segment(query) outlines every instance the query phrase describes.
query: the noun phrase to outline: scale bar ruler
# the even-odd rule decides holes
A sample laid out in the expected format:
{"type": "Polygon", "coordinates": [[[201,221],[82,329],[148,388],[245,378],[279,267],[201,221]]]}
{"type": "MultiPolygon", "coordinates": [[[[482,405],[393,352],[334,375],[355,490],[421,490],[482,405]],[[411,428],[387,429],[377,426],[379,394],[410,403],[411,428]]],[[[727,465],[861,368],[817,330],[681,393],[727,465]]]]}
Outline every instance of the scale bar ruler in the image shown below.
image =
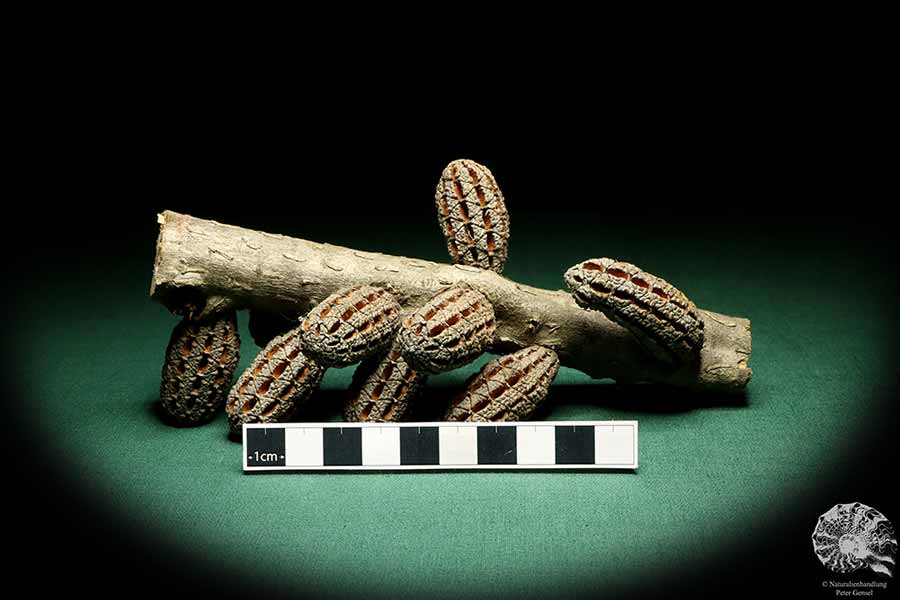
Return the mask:
{"type": "Polygon", "coordinates": [[[244,472],[368,470],[492,470],[501,469],[534,470],[556,469],[631,470],[638,468],[638,421],[543,421],[502,423],[437,422],[417,423],[317,423],[245,424],[243,428],[244,472]]]}

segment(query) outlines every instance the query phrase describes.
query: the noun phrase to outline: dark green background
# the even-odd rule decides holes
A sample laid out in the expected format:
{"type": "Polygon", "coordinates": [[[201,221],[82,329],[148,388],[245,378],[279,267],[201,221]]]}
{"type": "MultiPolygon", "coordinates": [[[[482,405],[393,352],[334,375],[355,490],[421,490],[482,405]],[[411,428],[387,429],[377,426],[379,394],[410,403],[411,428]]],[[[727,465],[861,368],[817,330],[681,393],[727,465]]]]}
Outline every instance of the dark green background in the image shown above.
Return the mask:
{"type": "MultiPolygon", "coordinates": [[[[155,207],[127,212],[117,237],[106,227],[33,258],[88,252],[77,268],[32,272],[17,302],[13,387],[20,398],[17,424],[36,463],[31,484],[66,501],[55,509],[69,521],[61,544],[72,560],[92,564],[90,553],[122,562],[118,575],[173,591],[194,587],[237,591],[256,586],[286,593],[386,597],[514,595],[540,597],[618,591],[671,593],[681,586],[717,585],[729,591],[784,569],[814,591],[827,573],[817,562],[808,539],[818,516],[837,502],[867,501],[894,519],[876,473],[848,482],[848,473],[876,467],[870,458],[893,428],[893,374],[896,368],[895,282],[876,255],[884,250],[878,225],[798,218],[763,220],[743,216],[607,210],[561,199],[550,209],[525,192],[507,193],[513,223],[508,277],[533,285],[558,289],[564,268],[586,257],[610,256],[633,262],[675,283],[703,308],[750,318],[753,328],[752,381],[743,397],[694,396],[658,387],[624,388],[563,368],[550,393],[546,419],[637,419],[640,423],[640,467],[635,473],[447,473],[242,475],[240,446],[227,440],[224,417],[196,430],[164,426],[154,411],[164,350],[175,318],[148,298],[155,234],[155,207]]],[[[348,216],[348,204],[320,205],[315,219],[297,205],[273,216],[178,202],[158,207],[335,244],[443,261],[445,252],[426,189],[419,196],[348,216]]],[[[331,370],[308,413],[309,420],[334,420],[353,369],[331,370]]],[[[423,402],[442,402],[487,356],[473,366],[435,378],[423,402]]],[[[241,313],[242,370],[256,353],[241,313]]],[[[501,186],[518,174],[493,167],[501,186]]]]}
{"type": "MultiPolygon", "coordinates": [[[[822,579],[840,579],[818,564],[809,538],[818,516],[837,503],[863,501],[897,521],[900,510],[890,483],[896,446],[897,296],[894,219],[883,205],[896,185],[887,124],[895,112],[875,50],[818,58],[825,44],[805,45],[799,57],[780,52],[769,62],[749,40],[742,58],[709,46],[686,58],[668,48],[633,68],[624,59],[641,45],[633,43],[581,70],[566,59],[530,62],[517,90],[508,89],[501,66],[485,60],[430,66],[420,88],[385,62],[366,75],[322,64],[323,47],[285,68],[250,52],[233,61],[218,58],[218,46],[204,46],[202,62],[188,48],[163,56],[168,37],[155,35],[138,54],[96,39],[92,57],[78,51],[89,37],[72,27],[85,40],[67,45],[33,73],[33,85],[12,85],[28,106],[9,115],[27,134],[12,141],[12,172],[20,190],[9,191],[4,216],[4,366],[5,465],[11,477],[3,493],[8,577],[36,591],[109,597],[297,596],[377,597],[591,596],[618,591],[651,596],[823,594],[822,579]],[[490,166],[506,196],[513,224],[508,276],[524,283],[556,288],[566,267],[588,257],[609,256],[635,263],[680,287],[701,307],[753,320],[753,378],[744,397],[701,397],[660,388],[622,388],[563,369],[550,394],[544,419],[639,419],[641,468],[635,473],[431,473],[244,476],[239,445],[227,440],[223,419],[196,430],[163,426],[154,411],[165,344],[176,320],[148,298],[158,211],[170,209],[238,225],[364,249],[446,260],[431,198],[442,166],[462,156],[490,166]],[[450,109],[429,106],[433,99],[450,101],[450,109]]],[[[330,372],[309,418],[334,419],[350,370],[330,372]]],[[[475,366],[434,379],[429,398],[444,400],[475,366]]],[[[254,356],[244,319],[243,367],[254,356]]]]}
{"type": "MultiPolygon", "coordinates": [[[[888,41],[869,17],[858,41],[844,10],[839,24],[797,27],[782,17],[775,28],[701,36],[670,26],[678,41],[638,35],[614,41],[548,25],[524,44],[508,45],[489,35],[473,52],[457,43],[446,60],[428,60],[420,45],[370,26],[378,41],[348,36],[323,41],[292,20],[290,49],[271,26],[258,46],[249,27],[233,28],[159,10],[92,28],[74,19],[41,19],[11,60],[3,231],[3,394],[5,582],[34,594],[183,598],[338,596],[342,597],[592,597],[619,591],[657,597],[835,597],[821,581],[843,579],[820,566],[808,539],[818,516],[836,503],[863,501],[898,522],[900,507],[896,490],[897,310],[894,124],[888,41]],[[158,211],[172,209],[239,225],[374,250],[445,260],[430,196],[443,165],[462,156],[490,165],[508,199],[513,234],[508,275],[526,283],[556,287],[566,266],[603,254],[630,261],[668,279],[703,307],[753,319],[753,379],[744,398],[701,398],[659,389],[619,389],[564,370],[552,390],[546,418],[637,418],[641,425],[641,468],[634,474],[542,473],[462,473],[243,476],[239,446],[226,440],[223,421],[190,431],[167,428],[153,413],[165,345],[175,319],[147,299],[158,211]],[[555,29],[565,33],[564,45],[545,41],[555,29]],[[495,46],[523,67],[491,56],[495,46]]],[[[348,372],[331,372],[315,418],[333,418],[348,372]]],[[[465,375],[457,372],[435,380],[434,396],[445,397],[465,375]]],[[[242,365],[254,352],[245,335],[242,365]]]]}

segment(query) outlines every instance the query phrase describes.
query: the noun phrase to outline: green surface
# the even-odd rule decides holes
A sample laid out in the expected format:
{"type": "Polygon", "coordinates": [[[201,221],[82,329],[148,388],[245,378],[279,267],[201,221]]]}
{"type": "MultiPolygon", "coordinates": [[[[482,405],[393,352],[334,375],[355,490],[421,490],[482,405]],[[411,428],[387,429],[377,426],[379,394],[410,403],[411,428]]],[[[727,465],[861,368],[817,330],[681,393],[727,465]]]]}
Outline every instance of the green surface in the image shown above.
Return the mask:
{"type": "MultiPolygon", "coordinates": [[[[787,508],[845,459],[839,451],[879,406],[860,410],[860,399],[871,397],[893,351],[886,296],[873,277],[865,294],[846,293],[847,276],[858,260],[834,247],[811,250],[799,240],[772,247],[749,240],[606,235],[558,239],[542,235],[538,224],[516,230],[513,239],[534,239],[533,245],[513,243],[507,275],[521,282],[556,288],[566,267],[585,257],[607,255],[632,261],[682,287],[699,306],[752,319],[754,376],[744,400],[690,398],[660,390],[635,395],[564,368],[553,386],[548,419],[638,419],[640,423],[640,469],[635,473],[452,472],[448,473],[242,475],[240,446],[227,440],[224,417],[198,429],[175,429],[160,423],[154,412],[164,348],[175,319],[147,297],[152,255],[133,261],[113,260],[46,283],[24,308],[23,358],[19,369],[33,402],[26,413],[31,430],[57,447],[72,487],[172,556],[191,555],[215,569],[288,590],[351,592],[364,589],[373,596],[428,593],[436,596],[499,592],[537,596],[564,588],[574,592],[633,583],[649,572],[658,574],[695,565],[714,549],[724,551],[767,522],[774,501],[787,508]]],[[[411,247],[402,240],[355,240],[348,238],[327,241],[442,260],[440,240],[411,247]]],[[[329,371],[314,419],[337,419],[337,403],[353,369],[329,371]]],[[[252,360],[255,351],[241,314],[242,348],[240,370],[252,360]]],[[[458,384],[474,367],[436,378],[434,384],[444,388],[458,384]]]]}

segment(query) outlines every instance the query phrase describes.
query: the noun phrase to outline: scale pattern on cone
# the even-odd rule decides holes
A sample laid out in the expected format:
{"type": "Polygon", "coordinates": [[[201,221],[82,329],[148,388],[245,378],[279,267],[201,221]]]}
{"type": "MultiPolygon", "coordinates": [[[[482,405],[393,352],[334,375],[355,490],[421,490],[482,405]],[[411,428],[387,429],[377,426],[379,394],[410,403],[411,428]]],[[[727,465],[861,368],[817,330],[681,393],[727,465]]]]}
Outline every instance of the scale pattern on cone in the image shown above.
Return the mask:
{"type": "Polygon", "coordinates": [[[427,376],[414,370],[401,355],[397,343],[383,356],[370,358],[360,364],[354,373],[348,401],[344,408],[344,419],[350,422],[363,421],[386,422],[403,420],[412,401],[425,384],[427,376]]]}
{"type": "Polygon", "coordinates": [[[493,307],[482,293],[469,287],[457,286],[440,292],[414,313],[404,318],[398,334],[398,339],[403,357],[417,370],[430,373],[437,373],[453,369],[468,363],[481,355],[493,339],[496,328],[493,307]]]}
{"type": "Polygon", "coordinates": [[[201,322],[185,318],[175,327],[170,338],[162,371],[162,380],[160,390],[160,402],[163,412],[177,425],[197,425],[209,421],[224,404],[239,358],[240,340],[237,328],[235,311],[229,311],[201,322]]]}
{"type": "Polygon", "coordinates": [[[229,395],[226,410],[232,432],[239,433],[243,423],[259,423],[282,422],[290,419],[300,405],[307,400],[319,385],[325,369],[303,353],[300,342],[299,327],[281,336],[275,337],[260,353],[240,377],[229,395]]]}
{"type": "Polygon", "coordinates": [[[694,304],[681,292],[663,279],[643,271],[635,265],[607,258],[596,258],[579,263],[566,271],[565,280],[577,303],[582,307],[602,311],[607,317],[631,331],[655,357],[670,363],[691,363],[698,360],[704,337],[703,323],[694,304]]]}
{"type": "Polygon", "coordinates": [[[444,418],[448,421],[513,421],[525,419],[541,404],[548,394],[549,388],[559,369],[559,358],[553,350],[539,346],[529,346],[512,354],[490,361],[468,382],[466,391],[455,400],[444,418]]]}
{"type": "Polygon", "coordinates": [[[400,322],[400,306],[390,294],[381,288],[365,285],[360,285],[331,295],[309,312],[301,324],[301,336],[304,352],[324,366],[346,366],[356,363],[385,349],[392,341],[400,322]]]}
{"type": "Polygon", "coordinates": [[[435,193],[435,199],[440,226],[446,240],[449,254],[454,263],[471,265],[501,273],[505,264],[508,252],[509,218],[502,194],[493,176],[488,168],[473,161],[462,159],[451,162],[443,171],[435,193]]]}

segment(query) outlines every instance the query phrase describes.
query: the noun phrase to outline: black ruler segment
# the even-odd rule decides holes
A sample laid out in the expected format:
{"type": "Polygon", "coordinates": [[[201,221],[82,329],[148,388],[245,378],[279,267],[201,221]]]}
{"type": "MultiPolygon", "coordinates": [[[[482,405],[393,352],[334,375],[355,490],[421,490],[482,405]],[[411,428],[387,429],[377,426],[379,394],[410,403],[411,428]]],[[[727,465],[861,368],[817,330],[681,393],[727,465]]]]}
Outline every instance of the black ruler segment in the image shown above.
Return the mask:
{"type": "Polygon", "coordinates": [[[556,443],[556,464],[593,464],[595,460],[595,429],[591,426],[555,426],[556,443]]]}
{"type": "Polygon", "coordinates": [[[350,428],[330,427],[323,430],[323,460],[325,466],[355,466],[362,465],[362,455],[361,428],[350,428]]]}
{"type": "Polygon", "coordinates": [[[400,465],[439,465],[439,434],[438,427],[409,427],[400,429],[400,465]]]}
{"type": "Polygon", "coordinates": [[[638,423],[634,421],[553,421],[547,422],[477,423],[432,422],[428,423],[319,423],[257,424],[244,425],[244,471],[334,470],[537,469],[636,469],[638,465],[638,423]]]}
{"type": "Polygon", "coordinates": [[[281,429],[270,429],[249,429],[246,436],[247,462],[248,466],[262,467],[273,466],[285,466],[285,431],[281,429]]]}
{"type": "Polygon", "coordinates": [[[516,464],[517,460],[516,443],[516,427],[487,426],[478,428],[477,440],[478,458],[478,465],[516,464]]]}

